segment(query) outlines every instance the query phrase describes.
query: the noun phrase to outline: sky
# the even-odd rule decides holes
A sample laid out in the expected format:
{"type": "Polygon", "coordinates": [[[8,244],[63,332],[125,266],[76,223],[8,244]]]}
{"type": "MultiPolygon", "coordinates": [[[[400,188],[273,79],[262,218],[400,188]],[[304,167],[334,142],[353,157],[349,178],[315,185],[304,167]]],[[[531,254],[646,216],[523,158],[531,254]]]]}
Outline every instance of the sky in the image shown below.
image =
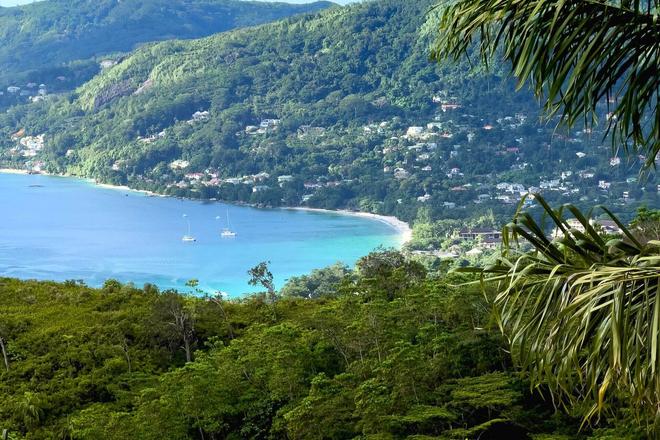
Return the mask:
{"type": "MultiPolygon", "coordinates": [[[[24,4],[31,3],[36,0],[0,0],[0,6],[15,6],[20,4],[24,4]]],[[[294,3],[298,4],[310,2],[314,0],[283,0],[289,3],[294,3]]],[[[346,4],[355,2],[360,0],[330,0],[340,4],[346,4]]],[[[273,0],[261,0],[264,1],[275,1],[273,0]]]]}
{"type": "Polygon", "coordinates": [[[22,4],[31,3],[36,0],[0,0],[0,6],[14,6],[22,4]]]}

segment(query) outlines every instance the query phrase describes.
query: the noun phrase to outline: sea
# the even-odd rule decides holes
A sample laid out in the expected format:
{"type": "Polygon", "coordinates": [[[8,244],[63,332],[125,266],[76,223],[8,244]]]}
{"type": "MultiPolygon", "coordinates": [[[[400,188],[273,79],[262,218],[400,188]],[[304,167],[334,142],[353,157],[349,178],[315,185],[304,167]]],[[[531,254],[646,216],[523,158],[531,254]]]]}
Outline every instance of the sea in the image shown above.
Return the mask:
{"type": "Polygon", "coordinates": [[[378,248],[398,248],[402,244],[399,232],[392,226],[377,220],[334,213],[278,209],[261,209],[210,201],[206,202],[154,196],[139,192],[98,186],[88,180],[40,175],[0,174],[0,276],[54,281],[79,280],[93,287],[102,286],[109,278],[141,287],[146,283],[156,284],[162,290],[175,289],[183,293],[200,293],[185,285],[194,278],[199,281],[197,289],[209,294],[219,293],[234,298],[260,290],[248,284],[248,270],[263,261],[268,262],[278,289],[289,279],[338,262],[351,266],[361,257],[378,248]],[[222,239],[220,232],[228,227],[238,235],[222,239]],[[189,233],[196,242],[184,242],[181,238],[189,233]]]}

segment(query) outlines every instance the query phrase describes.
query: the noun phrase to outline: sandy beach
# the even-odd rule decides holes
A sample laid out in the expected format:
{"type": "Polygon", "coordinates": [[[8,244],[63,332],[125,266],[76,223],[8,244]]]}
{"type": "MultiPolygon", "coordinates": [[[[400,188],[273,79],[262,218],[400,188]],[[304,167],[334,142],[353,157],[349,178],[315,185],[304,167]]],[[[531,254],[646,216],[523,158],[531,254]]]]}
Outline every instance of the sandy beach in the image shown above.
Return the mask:
{"type": "Polygon", "coordinates": [[[5,174],[20,174],[24,175],[29,173],[28,172],[27,170],[16,169],[6,168],[0,168],[0,173],[5,174]]]}
{"type": "Polygon", "coordinates": [[[105,184],[93,181],[94,185],[104,189],[108,189],[125,191],[129,191],[143,194],[154,197],[168,197],[168,196],[161,194],[156,193],[152,191],[135,189],[129,187],[124,185],[117,185],[105,184]]]}
{"type": "Polygon", "coordinates": [[[408,243],[412,238],[412,230],[409,224],[392,216],[387,216],[355,211],[343,210],[331,210],[315,208],[296,207],[281,208],[286,209],[302,211],[325,213],[331,213],[366,218],[382,222],[395,229],[399,234],[402,245],[408,243]]]}

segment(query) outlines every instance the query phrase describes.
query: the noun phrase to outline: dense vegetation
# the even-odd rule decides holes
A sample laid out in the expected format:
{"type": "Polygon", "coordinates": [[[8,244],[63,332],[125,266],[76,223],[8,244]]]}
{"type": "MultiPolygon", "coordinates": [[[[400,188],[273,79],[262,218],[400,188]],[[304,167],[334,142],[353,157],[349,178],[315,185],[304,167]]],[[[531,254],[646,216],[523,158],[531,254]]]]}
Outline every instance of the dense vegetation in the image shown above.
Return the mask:
{"type": "MultiPolygon", "coordinates": [[[[0,428],[8,429],[12,439],[222,439],[350,439],[490,439],[641,438],[617,412],[595,432],[587,427],[578,435],[579,420],[555,414],[550,403],[531,393],[523,378],[512,371],[505,344],[497,329],[492,328],[488,303],[477,287],[452,287],[466,279],[427,273],[424,268],[395,252],[385,251],[364,257],[353,270],[336,279],[337,268],[330,270],[323,291],[301,291],[301,282],[291,295],[273,297],[265,294],[231,302],[215,297],[200,298],[157,290],[148,284],[143,290],[109,280],[102,289],[92,289],[73,281],[62,284],[0,279],[0,340],[5,356],[0,369],[0,428]]],[[[267,270],[253,272],[256,281],[268,286],[267,270]]]]}
{"type": "Polygon", "coordinates": [[[296,14],[315,11],[330,6],[330,1],[301,5],[293,5],[281,3],[262,3],[232,0],[94,0],[50,0],[12,8],[0,8],[0,39],[3,43],[0,49],[0,86],[5,95],[0,97],[0,106],[22,100],[19,93],[6,93],[7,86],[25,87],[27,83],[45,84],[50,91],[62,90],[81,83],[97,73],[102,56],[112,55],[109,60],[120,59],[118,53],[129,52],[142,43],[179,38],[197,38],[236,28],[255,25],[296,14]]]}
{"type": "MultiPolygon", "coordinates": [[[[639,184],[637,162],[612,158],[610,146],[602,144],[604,126],[588,131],[556,131],[553,123],[540,124],[538,106],[529,92],[516,93],[501,64],[494,63],[489,73],[466,62],[433,64],[428,58],[433,18],[427,14],[433,1],[378,0],[192,41],[171,41],[144,46],[118,64],[98,75],[71,95],[47,97],[45,101],[15,108],[0,117],[4,165],[33,167],[95,178],[106,183],[122,184],[178,196],[213,198],[270,206],[307,204],[314,207],[354,209],[396,215],[405,220],[423,223],[440,218],[466,219],[493,210],[498,219],[509,216],[521,192],[542,192],[551,201],[607,202],[619,211],[633,212],[637,203],[658,204],[655,174],[639,184]],[[13,133],[44,134],[44,147],[26,158],[13,133]],[[422,127],[422,133],[408,132],[411,125],[422,127]]],[[[607,110],[604,101],[597,108],[602,117],[607,110]]]]}

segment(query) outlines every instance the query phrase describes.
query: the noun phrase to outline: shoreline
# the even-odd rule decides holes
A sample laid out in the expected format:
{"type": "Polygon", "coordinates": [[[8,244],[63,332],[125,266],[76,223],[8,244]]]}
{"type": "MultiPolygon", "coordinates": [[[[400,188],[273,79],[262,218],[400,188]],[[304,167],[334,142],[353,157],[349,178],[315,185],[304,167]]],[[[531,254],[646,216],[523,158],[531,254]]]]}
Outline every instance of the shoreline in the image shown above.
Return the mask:
{"type": "MultiPolygon", "coordinates": [[[[378,221],[387,225],[394,229],[399,237],[401,246],[407,244],[412,238],[412,229],[409,224],[393,216],[388,216],[358,211],[352,211],[344,209],[332,210],[319,208],[299,207],[275,207],[269,209],[277,209],[330,214],[336,214],[357,217],[378,221]]],[[[116,185],[100,183],[94,179],[87,179],[75,176],[60,175],[56,175],[45,172],[31,173],[26,170],[7,168],[0,168],[0,174],[28,175],[32,174],[37,175],[42,175],[54,177],[63,177],[76,178],[88,181],[99,188],[139,193],[145,195],[153,197],[172,197],[147,190],[134,189],[124,185],[116,185]]],[[[235,204],[225,202],[218,200],[214,200],[218,202],[238,206],[251,206],[248,204],[235,204]]],[[[187,200],[198,201],[197,199],[186,198],[187,200]]]]}
{"type": "Polygon", "coordinates": [[[396,230],[401,242],[402,247],[412,239],[412,229],[409,224],[393,216],[388,216],[358,211],[352,211],[344,209],[336,210],[332,210],[319,208],[299,207],[282,207],[277,209],[282,209],[306,212],[312,212],[328,214],[335,214],[358,217],[378,221],[387,225],[396,230]]]}

